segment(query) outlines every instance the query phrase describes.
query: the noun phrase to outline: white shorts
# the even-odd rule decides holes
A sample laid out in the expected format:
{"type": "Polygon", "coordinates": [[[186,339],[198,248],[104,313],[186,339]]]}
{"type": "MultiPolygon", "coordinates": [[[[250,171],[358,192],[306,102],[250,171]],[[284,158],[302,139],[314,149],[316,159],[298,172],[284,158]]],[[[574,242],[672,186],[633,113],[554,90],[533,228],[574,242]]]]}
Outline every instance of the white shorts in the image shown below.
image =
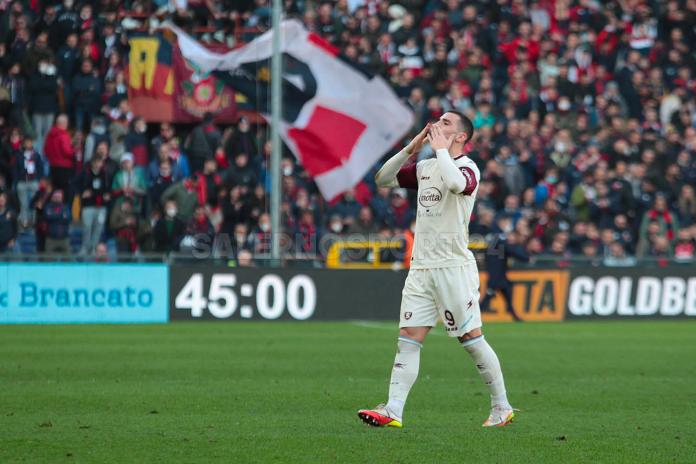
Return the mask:
{"type": "Polygon", "coordinates": [[[452,337],[459,337],[482,326],[479,302],[479,278],[477,265],[473,264],[464,266],[444,268],[422,269],[410,269],[402,294],[400,321],[399,328],[410,327],[435,327],[439,319],[442,318],[447,334],[452,337]]]}

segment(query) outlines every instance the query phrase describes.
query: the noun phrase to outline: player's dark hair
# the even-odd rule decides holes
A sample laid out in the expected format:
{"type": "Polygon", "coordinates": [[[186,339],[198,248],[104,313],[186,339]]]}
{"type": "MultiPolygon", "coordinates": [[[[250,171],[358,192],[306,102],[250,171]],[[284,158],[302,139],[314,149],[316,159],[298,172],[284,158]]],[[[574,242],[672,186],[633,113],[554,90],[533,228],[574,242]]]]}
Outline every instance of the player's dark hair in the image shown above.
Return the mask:
{"type": "Polygon", "coordinates": [[[465,145],[471,140],[474,134],[474,127],[472,121],[465,115],[461,112],[457,110],[450,110],[446,113],[451,113],[458,116],[460,120],[460,128],[467,136],[466,140],[465,145]]]}

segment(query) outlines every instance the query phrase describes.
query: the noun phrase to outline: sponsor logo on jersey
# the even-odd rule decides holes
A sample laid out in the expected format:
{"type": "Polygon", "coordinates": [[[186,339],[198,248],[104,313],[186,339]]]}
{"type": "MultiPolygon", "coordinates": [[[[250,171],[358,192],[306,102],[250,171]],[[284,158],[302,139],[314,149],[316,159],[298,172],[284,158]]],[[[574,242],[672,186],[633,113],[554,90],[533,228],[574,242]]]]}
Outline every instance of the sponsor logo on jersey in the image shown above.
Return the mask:
{"type": "Polygon", "coordinates": [[[422,175],[421,180],[428,180],[431,178],[428,176],[423,176],[422,175]]]}
{"type": "Polygon", "coordinates": [[[404,369],[405,368],[405,364],[399,363],[395,363],[394,366],[394,368],[404,369]]]}
{"type": "Polygon", "coordinates": [[[412,312],[405,312],[404,316],[406,320],[409,320],[412,316],[412,312]]]}
{"type": "Polygon", "coordinates": [[[439,189],[432,187],[423,190],[420,195],[418,200],[421,205],[426,208],[435,206],[437,204],[442,200],[442,194],[439,189]]]}
{"type": "Polygon", "coordinates": [[[456,327],[446,327],[446,331],[449,332],[453,332],[458,330],[458,327],[454,326],[456,327]]]}

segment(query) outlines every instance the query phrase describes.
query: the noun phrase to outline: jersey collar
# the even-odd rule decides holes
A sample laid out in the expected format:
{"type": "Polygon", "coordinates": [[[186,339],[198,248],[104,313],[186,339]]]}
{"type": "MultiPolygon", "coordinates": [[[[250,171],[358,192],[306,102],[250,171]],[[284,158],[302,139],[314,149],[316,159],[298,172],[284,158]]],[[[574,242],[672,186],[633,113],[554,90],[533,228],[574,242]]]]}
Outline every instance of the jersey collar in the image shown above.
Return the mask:
{"type": "Polygon", "coordinates": [[[456,157],[452,159],[457,160],[465,156],[465,154],[462,154],[457,157],[456,157]]]}

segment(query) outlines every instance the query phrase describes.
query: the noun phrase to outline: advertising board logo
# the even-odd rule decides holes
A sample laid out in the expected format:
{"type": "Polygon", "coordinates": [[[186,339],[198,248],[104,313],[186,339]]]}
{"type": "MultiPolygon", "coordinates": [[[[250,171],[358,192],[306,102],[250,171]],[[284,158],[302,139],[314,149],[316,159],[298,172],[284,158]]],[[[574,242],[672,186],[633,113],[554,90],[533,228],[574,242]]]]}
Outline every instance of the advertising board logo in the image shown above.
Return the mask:
{"type": "MultiPolygon", "coordinates": [[[[517,317],[524,321],[560,321],[564,320],[569,274],[567,270],[518,270],[509,272],[508,276],[513,288],[513,308],[517,317]]],[[[502,295],[498,295],[490,301],[490,305],[487,311],[482,312],[483,322],[500,322],[513,320],[513,316],[509,312],[507,304],[502,295]]],[[[480,273],[481,287],[481,293],[486,292],[488,281],[488,273],[480,273]]]]}
{"type": "Polygon", "coordinates": [[[438,188],[430,187],[423,190],[419,197],[419,202],[422,206],[427,208],[432,207],[439,203],[442,199],[442,194],[438,188]]]}

